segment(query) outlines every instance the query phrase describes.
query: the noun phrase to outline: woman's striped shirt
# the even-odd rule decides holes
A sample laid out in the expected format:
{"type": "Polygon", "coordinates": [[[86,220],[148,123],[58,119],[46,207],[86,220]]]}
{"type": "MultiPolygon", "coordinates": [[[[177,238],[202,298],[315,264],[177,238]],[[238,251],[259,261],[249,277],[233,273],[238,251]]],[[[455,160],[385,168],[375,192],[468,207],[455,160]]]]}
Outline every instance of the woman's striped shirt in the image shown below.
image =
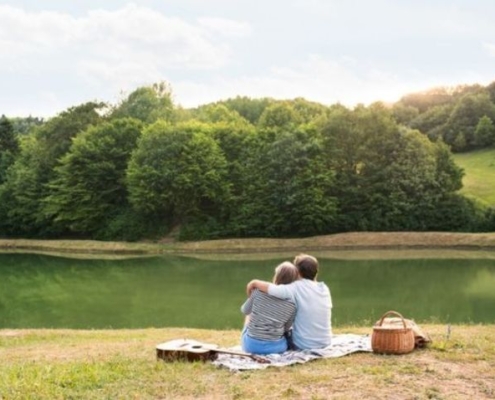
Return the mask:
{"type": "Polygon", "coordinates": [[[255,289],[247,301],[242,305],[241,310],[245,315],[249,315],[250,317],[247,327],[247,334],[252,338],[264,340],[278,340],[291,328],[296,312],[296,306],[291,300],[284,300],[274,297],[255,289]]]}

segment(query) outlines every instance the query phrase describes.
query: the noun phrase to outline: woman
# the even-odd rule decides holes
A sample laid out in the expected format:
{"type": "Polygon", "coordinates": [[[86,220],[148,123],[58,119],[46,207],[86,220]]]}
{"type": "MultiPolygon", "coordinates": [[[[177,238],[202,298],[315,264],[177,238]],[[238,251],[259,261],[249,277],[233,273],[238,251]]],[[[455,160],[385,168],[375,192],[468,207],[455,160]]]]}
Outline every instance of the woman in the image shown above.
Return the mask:
{"type": "MultiPolygon", "coordinates": [[[[296,307],[294,303],[289,300],[283,300],[274,297],[255,289],[251,294],[248,300],[242,305],[241,310],[247,317],[242,334],[241,343],[244,351],[254,354],[263,354],[282,353],[288,349],[288,343],[285,335],[291,327],[296,313],[296,307]]],[[[291,262],[284,262],[276,267],[273,282],[278,285],[291,283],[300,278],[297,269],[291,262]]]]}

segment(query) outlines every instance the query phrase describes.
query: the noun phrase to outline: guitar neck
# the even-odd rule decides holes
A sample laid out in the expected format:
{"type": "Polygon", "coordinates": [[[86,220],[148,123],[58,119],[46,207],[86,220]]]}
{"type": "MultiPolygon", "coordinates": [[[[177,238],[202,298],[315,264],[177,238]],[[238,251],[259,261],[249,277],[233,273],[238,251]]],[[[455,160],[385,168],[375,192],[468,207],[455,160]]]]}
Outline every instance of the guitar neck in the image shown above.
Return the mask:
{"type": "Polygon", "coordinates": [[[270,361],[262,357],[248,353],[242,352],[233,351],[224,349],[220,349],[216,348],[218,349],[211,350],[217,353],[219,353],[235,355],[241,356],[248,357],[256,361],[266,363],[270,361]]]}

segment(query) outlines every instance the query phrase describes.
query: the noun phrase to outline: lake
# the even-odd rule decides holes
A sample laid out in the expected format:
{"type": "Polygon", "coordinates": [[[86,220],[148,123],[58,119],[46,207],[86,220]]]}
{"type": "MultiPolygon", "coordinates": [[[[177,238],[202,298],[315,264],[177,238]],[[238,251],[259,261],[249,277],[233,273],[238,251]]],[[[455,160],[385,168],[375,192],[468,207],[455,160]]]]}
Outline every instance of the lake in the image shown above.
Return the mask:
{"type": "MultiPolygon", "coordinates": [[[[283,260],[290,259],[294,256],[264,255],[262,259],[238,256],[210,256],[206,259],[182,256],[167,256],[125,259],[80,259],[34,254],[0,253],[0,328],[74,328],[78,329],[170,327],[187,327],[221,329],[240,329],[243,318],[239,310],[246,297],[245,290],[246,283],[253,278],[271,280],[274,267],[283,260]]],[[[319,279],[327,283],[331,290],[334,305],[332,322],[334,326],[351,325],[371,325],[388,310],[397,310],[406,317],[421,322],[448,323],[495,323],[495,259],[483,257],[455,258],[418,258],[399,251],[385,259],[375,259],[373,251],[358,259],[341,258],[334,253],[329,257],[318,255],[321,269],[319,279]]]]}

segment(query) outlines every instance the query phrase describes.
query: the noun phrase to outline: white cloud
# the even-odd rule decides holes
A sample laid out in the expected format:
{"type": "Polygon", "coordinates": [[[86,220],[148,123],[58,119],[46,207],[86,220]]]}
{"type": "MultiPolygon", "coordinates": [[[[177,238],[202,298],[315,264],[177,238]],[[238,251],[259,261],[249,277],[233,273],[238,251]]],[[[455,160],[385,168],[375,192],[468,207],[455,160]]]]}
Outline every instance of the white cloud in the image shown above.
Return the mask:
{"type": "MultiPolygon", "coordinates": [[[[138,63],[168,68],[207,69],[221,67],[229,61],[230,51],[225,43],[212,41],[202,24],[192,24],[178,18],[170,17],[150,9],[130,4],[116,11],[94,10],[82,17],[76,18],[68,14],[53,12],[28,13],[18,8],[7,6],[0,6],[0,59],[3,64],[26,58],[52,55],[54,64],[57,58],[64,60],[69,56],[74,64],[96,62],[111,67],[116,63],[138,63]]],[[[233,30],[237,26],[237,33],[242,29],[242,24],[221,19],[221,24],[233,30]]]]}
{"type": "Polygon", "coordinates": [[[96,98],[107,100],[111,96],[162,80],[172,80],[168,77],[174,74],[201,73],[225,67],[231,62],[232,53],[228,40],[250,32],[249,24],[226,19],[212,19],[188,20],[166,15],[165,13],[130,3],[116,10],[94,9],[77,16],[62,12],[46,11],[27,11],[16,6],[0,5],[0,86],[11,86],[13,80],[18,81],[15,94],[9,94],[5,91],[0,92],[0,108],[5,112],[37,113],[64,103],[63,108],[96,98]],[[43,93],[54,92],[59,100],[48,101],[43,93]],[[16,107],[11,105],[14,99],[25,103],[16,107]],[[223,36],[212,35],[221,29],[223,36]]]}
{"type": "Polygon", "coordinates": [[[490,56],[495,57],[495,44],[493,43],[484,42],[483,45],[482,43],[484,49],[487,51],[490,56]]]}
{"type": "Polygon", "coordinates": [[[198,21],[200,25],[214,32],[222,34],[222,35],[243,37],[251,35],[251,27],[248,23],[244,22],[229,20],[222,18],[205,18],[199,18],[198,21]]]}

